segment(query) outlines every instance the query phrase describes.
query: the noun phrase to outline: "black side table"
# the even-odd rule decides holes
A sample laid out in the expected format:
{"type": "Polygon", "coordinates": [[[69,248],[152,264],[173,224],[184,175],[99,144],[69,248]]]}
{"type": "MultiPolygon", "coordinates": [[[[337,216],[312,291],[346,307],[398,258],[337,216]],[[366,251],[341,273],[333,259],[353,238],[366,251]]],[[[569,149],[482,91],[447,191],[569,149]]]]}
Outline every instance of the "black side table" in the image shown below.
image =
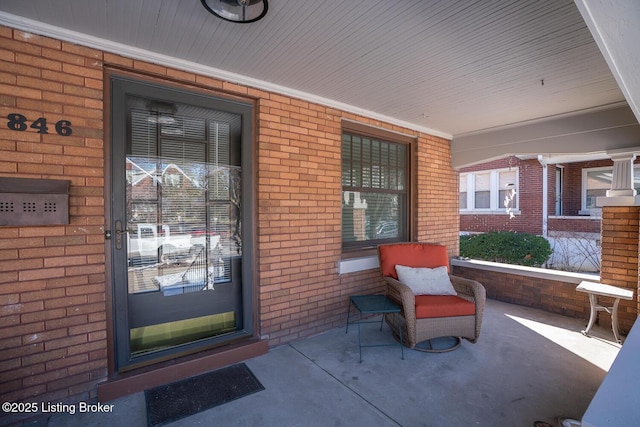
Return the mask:
{"type": "MultiPolygon", "coordinates": [[[[385,313],[395,313],[399,316],[401,310],[399,306],[384,295],[356,295],[350,297],[350,303],[348,309],[346,332],[348,333],[350,314],[352,304],[358,312],[358,320],[353,322],[358,324],[358,342],[360,358],[360,364],[362,361],[362,347],[369,347],[392,346],[397,344],[378,344],[362,345],[361,340],[361,334],[360,323],[376,323],[379,321],[362,321],[362,315],[382,314],[382,318],[380,321],[380,330],[382,330],[383,322],[385,313]]],[[[404,361],[404,355],[402,339],[402,327],[399,321],[398,323],[400,330],[399,344],[401,349],[402,359],[404,361]]]]}

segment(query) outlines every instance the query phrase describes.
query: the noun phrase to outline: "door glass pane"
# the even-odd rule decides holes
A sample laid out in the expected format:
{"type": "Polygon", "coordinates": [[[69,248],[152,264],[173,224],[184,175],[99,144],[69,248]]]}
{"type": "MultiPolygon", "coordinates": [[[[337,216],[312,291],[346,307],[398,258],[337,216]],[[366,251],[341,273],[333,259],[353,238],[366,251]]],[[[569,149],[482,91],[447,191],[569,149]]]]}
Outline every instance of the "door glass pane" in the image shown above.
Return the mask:
{"type": "Polygon", "coordinates": [[[130,96],[128,155],[126,159],[126,201],[130,347],[132,357],[225,334],[241,328],[241,316],[239,261],[242,254],[242,234],[240,218],[240,194],[242,170],[239,164],[240,115],[180,104],[170,104],[130,96]]]}
{"type": "Polygon", "coordinates": [[[239,191],[240,167],[218,166],[197,162],[184,163],[166,159],[127,157],[127,179],[129,190],[127,196],[128,239],[127,246],[130,271],[136,273],[155,271],[152,279],[140,274],[132,275],[130,282],[130,293],[136,293],[152,290],[158,286],[165,296],[212,289],[213,283],[232,280],[228,259],[232,253],[239,256],[241,247],[240,224],[234,220],[238,217],[239,201],[230,197],[239,191]],[[200,282],[207,286],[198,289],[200,282]],[[142,174],[147,179],[138,179],[142,174]],[[191,280],[197,278],[196,283],[191,280]]]}

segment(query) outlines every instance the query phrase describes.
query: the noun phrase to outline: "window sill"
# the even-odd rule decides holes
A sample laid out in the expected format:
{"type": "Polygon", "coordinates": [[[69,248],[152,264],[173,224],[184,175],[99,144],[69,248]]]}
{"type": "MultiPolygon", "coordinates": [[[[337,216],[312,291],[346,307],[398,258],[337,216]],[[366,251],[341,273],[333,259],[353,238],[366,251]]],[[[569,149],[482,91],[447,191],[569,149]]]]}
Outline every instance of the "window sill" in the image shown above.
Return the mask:
{"type": "Polygon", "coordinates": [[[581,215],[560,215],[562,216],[551,215],[548,217],[549,219],[568,220],[587,220],[587,221],[591,220],[595,221],[596,220],[601,220],[601,216],[595,216],[583,215],[579,214],[581,215]]]}
{"type": "MultiPolygon", "coordinates": [[[[503,209],[501,210],[460,210],[460,215],[509,215],[509,213],[505,212],[507,211],[503,209]]],[[[521,211],[517,210],[513,210],[512,213],[515,215],[521,215],[521,211]]]]}
{"type": "Polygon", "coordinates": [[[363,271],[373,269],[379,268],[379,263],[377,255],[371,256],[365,256],[354,258],[343,259],[339,261],[338,266],[338,271],[339,275],[363,271]]]}
{"type": "Polygon", "coordinates": [[[343,248],[341,259],[338,263],[338,274],[345,274],[379,268],[378,251],[378,244],[399,243],[401,242],[383,242],[379,241],[372,245],[358,248],[343,248]]]}
{"type": "Polygon", "coordinates": [[[594,208],[592,209],[581,209],[578,213],[579,216],[601,216],[601,209],[598,209],[594,208]]]}

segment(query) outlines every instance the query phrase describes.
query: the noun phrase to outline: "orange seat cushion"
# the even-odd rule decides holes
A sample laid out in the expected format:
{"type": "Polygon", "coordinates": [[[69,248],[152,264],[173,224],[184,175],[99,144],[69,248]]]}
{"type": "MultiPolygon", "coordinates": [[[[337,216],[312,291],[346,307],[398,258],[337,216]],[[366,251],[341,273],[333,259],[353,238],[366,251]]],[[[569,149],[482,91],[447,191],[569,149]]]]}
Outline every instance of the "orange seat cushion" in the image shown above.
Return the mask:
{"type": "Polygon", "coordinates": [[[434,318],[475,315],[475,304],[457,296],[445,295],[417,295],[415,298],[415,304],[416,318],[434,318]]]}

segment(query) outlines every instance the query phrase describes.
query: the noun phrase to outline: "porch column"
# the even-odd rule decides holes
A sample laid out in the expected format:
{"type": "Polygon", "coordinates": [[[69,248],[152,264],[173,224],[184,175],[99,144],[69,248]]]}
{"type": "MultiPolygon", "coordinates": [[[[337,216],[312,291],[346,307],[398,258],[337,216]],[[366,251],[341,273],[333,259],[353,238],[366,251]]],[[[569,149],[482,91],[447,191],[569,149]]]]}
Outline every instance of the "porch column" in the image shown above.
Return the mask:
{"type": "Polygon", "coordinates": [[[602,209],[601,234],[601,270],[600,274],[601,282],[629,289],[634,291],[634,301],[620,301],[618,315],[621,331],[627,334],[640,312],[640,267],[639,262],[640,232],[640,198],[634,188],[634,161],[639,150],[637,146],[632,149],[615,150],[607,153],[614,162],[611,189],[607,191],[606,197],[598,197],[595,204],[602,209]]]}
{"type": "Polygon", "coordinates": [[[636,197],[636,191],[634,188],[634,168],[633,163],[636,157],[635,153],[624,152],[622,153],[611,153],[610,156],[614,163],[613,168],[613,175],[611,189],[607,191],[606,196],[609,197],[636,197]]]}

